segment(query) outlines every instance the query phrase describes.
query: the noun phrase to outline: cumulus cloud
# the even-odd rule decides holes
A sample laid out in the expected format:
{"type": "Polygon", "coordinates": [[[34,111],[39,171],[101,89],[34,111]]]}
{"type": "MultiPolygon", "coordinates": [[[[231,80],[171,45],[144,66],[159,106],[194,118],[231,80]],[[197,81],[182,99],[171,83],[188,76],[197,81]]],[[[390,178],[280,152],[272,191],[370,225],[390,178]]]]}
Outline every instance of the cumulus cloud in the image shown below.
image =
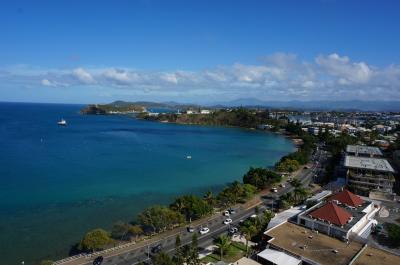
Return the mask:
{"type": "Polygon", "coordinates": [[[95,82],[95,81],[91,74],[82,68],[77,68],[72,71],[72,75],[76,78],[81,82],[85,84],[94,84],[95,82]]]}
{"type": "Polygon", "coordinates": [[[338,54],[334,53],[328,56],[318,56],[316,59],[316,63],[329,73],[330,75],[335,76],[339,78],[338,80],[340,84],[349,85],[347,84],[358,83],[362,84],[368,82],[373,74],[372,69],[364,62],[351,62],[349,58],[345,56],[341,57],[338,54]]]}
{"type": "Polygon", "coordinates": [[[42,79],[41,84],[45,86],[53,86],[53,84],[47,79],[42,79]]]}
{"type": "Polygon", "coordinates": [[[300,61],[297,55],[288,53],[278,53],[263,57],[260,64],[246,64],[240,63],[197,71],[176,70],[172,71],[144,71],[135,69],[110,67],[110,68],[79,68],[67,70],[27,68],[19,67],[17,72],[10,69],[1,69],[0,81],[7,82],[37,84],[50,87],[71,86],[86,86],[104,88],[101,93],[142,95],[179,96],[183,95],[196,97],[206,95],[216,98],[224,98],[255,97],[267,100],[281,100],[300,99],[304,100],[319,99],[372,99],[378,97],[382,99],[400,99],[400,68],[397,64],[384,67],[377,67],[362,61],[353,61],[348,57],[334,53],[327,55],[319,55],[312,61],[300,61]]]}

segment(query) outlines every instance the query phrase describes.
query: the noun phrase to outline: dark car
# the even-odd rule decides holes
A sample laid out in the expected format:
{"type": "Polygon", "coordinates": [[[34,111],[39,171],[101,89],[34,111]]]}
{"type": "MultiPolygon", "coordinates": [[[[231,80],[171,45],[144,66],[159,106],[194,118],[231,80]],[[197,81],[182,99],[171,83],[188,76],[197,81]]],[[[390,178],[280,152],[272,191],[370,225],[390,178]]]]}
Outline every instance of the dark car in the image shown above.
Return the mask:
{"type": "Polygon", "coordinates": [[[235,214],[237,212],[233,209],[229,209],[229,213],[231,214],[235,214]]]}
{"type": "Polygon", "coordinates": [[[98,265],[102,264],[103,260],[104,260],[103,256],[99,256],[95,258],[93,262],[93,265],[98,265]]]}
{"type": "Polygon", "coordinates": [[[153,247],[152,246],[151,252],[155,254],[160,252],[162,250],[162,246],[163,245],[159,244],[157,245],[153,247]]]}
{"type": "Polygon", "coordinates": [[[187,231],[191,233],[192,233],[196,230],[192,227],[190,225],[188,228],[187,226],[187,231]]]}

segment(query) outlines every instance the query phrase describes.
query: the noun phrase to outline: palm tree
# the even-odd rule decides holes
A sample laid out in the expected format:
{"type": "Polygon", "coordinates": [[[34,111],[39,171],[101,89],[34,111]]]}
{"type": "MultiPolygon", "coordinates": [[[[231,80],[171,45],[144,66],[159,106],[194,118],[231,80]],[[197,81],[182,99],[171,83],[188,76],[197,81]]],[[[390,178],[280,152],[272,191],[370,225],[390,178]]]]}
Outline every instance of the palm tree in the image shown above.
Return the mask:
{"type": "Polygon", "coordinates": [[[216,241],[216,245],[219,247],[220,253],[220,259],[221,261],[225,250],[227,250],[229,247],[231,243],[230,237],[226,235],[222,235],[218,237],[216,241]]]}
{"type": "Polygon", "coordinates": [[[241,229],[242,233],[245,235],[246,243],[246,257],[248,254],[248,243],[251,239],[257,232],[257,228],[253,225],[249,225],[251,226],[243,227],[241,229]]]}
{"type": "Polygon", "coordinates": [[[174,265],[174,263],[170,256],[166,253],[165,252],[161,252],[152,257],[154,265],[174,265]]]}
{"type": "Polygon", "coordinates": [[[209,205],[214,206],[215,204],[215,198],[212,192],[210,191],[206,191],[208,192],[204,195],[204,199],[209,205]]]}

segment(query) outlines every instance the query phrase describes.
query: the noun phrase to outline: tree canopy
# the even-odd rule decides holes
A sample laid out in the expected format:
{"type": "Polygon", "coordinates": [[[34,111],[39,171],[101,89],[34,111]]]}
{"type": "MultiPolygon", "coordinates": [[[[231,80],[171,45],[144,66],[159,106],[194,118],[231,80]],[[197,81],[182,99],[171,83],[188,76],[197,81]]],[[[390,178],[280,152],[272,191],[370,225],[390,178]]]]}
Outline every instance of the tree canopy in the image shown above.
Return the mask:
{"type": "Polygon", "coordinates": [[[139,214],[138,218],[139,222],[143,225],[151,228],[155,232],[160,232],[173,227],[180,224],[184,222],[184,218],[182,214],[178,212],[174,211],[169,208],[164,206],[160,206],[156,205],[148,208],[143,211],[143,212],[139,214]]]}
{"type": "Polygon", "coordinates": [[[281,176],[277,173],[271,170],[269,170],[265,168],[257,167],[259,168],[250,167],[249,171],[243,176],[243,183],[248,184],[250,184],[254,186],[258,189],[263,189],[267,187],[267,186],[280,181],[281,180],[281,176]]]}
{"type": "Polygon", "coordinates": [[[106,246],[112,242],[112,240],[110,237],[108,232],[102,229],[96,229],[89,232],[84,236],[79,245],[80,250],[90,251],[94,251],[103,249],[106,246]]]}

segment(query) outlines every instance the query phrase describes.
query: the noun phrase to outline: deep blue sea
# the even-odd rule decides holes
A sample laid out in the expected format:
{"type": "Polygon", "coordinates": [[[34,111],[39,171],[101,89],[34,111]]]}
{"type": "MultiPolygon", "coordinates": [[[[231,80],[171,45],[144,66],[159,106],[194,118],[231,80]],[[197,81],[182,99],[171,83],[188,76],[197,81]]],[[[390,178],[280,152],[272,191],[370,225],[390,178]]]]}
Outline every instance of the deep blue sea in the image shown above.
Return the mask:
{"type": "Polygon", "coordinates": [[[109,228],[118,220],[131,221],[145,207],[154,204],[168,204],[175,196],[186,193],[201,194],[210,189],[217,191],[230,182],[240,179],[250,166],[271,166],[282,156],[292,151],[294,147],[290,140],[280,136],[263,132],[231,128],[190,126],[149,122],[125,116],[87,116],[79,114],[80,105],[0,103],[0,263],[5,265],[22,264],[34,264],[42,259],[55,259],[67,256],[71,246],[78,241],[86,231],[98,227],[109,228]],[[56,122],[62,118],[66,119],[69,125],[61,128],[56,122]],[[186,159],[189,154],[193,159],[186,159]]]}

